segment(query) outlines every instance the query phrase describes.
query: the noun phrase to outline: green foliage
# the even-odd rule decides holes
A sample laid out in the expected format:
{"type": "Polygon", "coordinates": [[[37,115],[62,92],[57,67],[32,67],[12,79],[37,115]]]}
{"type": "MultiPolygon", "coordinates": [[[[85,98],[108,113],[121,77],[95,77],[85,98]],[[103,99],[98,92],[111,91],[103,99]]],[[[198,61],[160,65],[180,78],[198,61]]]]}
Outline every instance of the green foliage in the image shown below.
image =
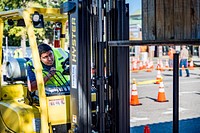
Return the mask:
{"type": "Polygon", "coordinates": [[[47,22],[45,25],[45,38],[48,38],[50,44],[53,44],[53,39],[54,33],[53,35],[54,31],[53,26],[54,24],[51,22],[47,22]]]}
{"type": "Polygon", "coordinates": [[[37,44],[40,44],[45,38],[44,34],[45,35],[44,29],[35,29],[35,33],[37,40],[36,38],[37,44]]]}
{"type": "Polygon", "coordinates": [[[22,27],[18,27],[16,26],[12,28],[11,28],[8,33],[10,34],[8,35],[15,35],[16,37],[20,37],[26,33],[26,29],[22,27]]]}
{"type": "Polygon", "coordinates": [[[14,35],[10,35],[8,38],[8,40],[9,44],[7,45],[12,46],[21,46],[19,45],[21,42],[21,36],[19,37],[18,35],[18,37],[14,35]]]}

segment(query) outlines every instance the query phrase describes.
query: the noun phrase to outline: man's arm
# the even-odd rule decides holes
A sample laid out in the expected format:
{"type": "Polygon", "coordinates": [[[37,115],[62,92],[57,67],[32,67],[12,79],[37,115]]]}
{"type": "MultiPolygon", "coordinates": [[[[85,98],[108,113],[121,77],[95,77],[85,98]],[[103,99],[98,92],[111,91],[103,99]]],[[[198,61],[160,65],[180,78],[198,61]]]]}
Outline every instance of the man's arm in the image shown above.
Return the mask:
{"type": "MultiPolygon", "coordinates": [[[[29,91],[33,92],[34,91],[38,89],[37,87],[37,83],[36,79],[35,74],[31,68],[31,67],[28,66],[27,70],[28,74],[28,80],[27,78],[28,81],[27,82],[29,91]]],[[[52,67],[49,73],[43,77],[44,83],[45,85],[46,83],[55,73],[54,69],[55,71],[55,69],[56,68],[52,67]]]]}
{"type": "MultiPolygon", "coordinates": [[[[38,89],[37,86],[37,82],[35,79],[34,81],[28,80],[28,87],[29,91],[33,92],[34,91],[38,89]]],[[[43,81],[44,79],[44,84],[53,76],[50,74],[46,74],[48,75],[44,76],[43,81]]]]}

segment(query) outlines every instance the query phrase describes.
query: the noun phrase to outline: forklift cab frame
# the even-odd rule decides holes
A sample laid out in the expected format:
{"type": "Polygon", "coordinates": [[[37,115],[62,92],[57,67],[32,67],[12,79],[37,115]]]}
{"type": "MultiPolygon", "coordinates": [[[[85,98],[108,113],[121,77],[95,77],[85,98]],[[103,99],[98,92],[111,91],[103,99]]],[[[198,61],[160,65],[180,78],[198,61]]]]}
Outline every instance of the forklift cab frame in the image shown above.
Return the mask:
{"type": "MultiPolygon", "coordinates": [[[[4,22],[8,20],[13,20],[13,21],[22,19],[24,20],[28,36],[31,49],[33,62],[37,62],[34,64],[36,75],[37,84],[38,88],[39,98],[40,107],[41,121],[41,130],[39,130],[43,133],[45,133],[49,132],[48,124],[48,120],[47,115],[48,117],[47,104],[47,98],[46,98],[44,85],[42,72],[42,68],[41,63],[37,63],[40,61],[39,54],[37,46],[36,38],[32,21],[32,15],[36,13],[38,13],[43,16],[44,21],[47,21],[58,22],[62,24],[61,35],[60,42],[61,40],[61,48],[64,48],[65,42],[65,38],[66,22],[68,18],[69,17],[65,14],[61,14],[59,8],[28,8],[24,9],[19,9],[7,11],[0,12],[0,60],[2,60],[2,50],[3,36],[4,22]]],[[[2,76],[0,76],[0,85],[2,89],[2,79],[1,81],[2,76]]],[[[0,71],[0,75],[2,75],[2,71],[0,71]]],[[[0,67],[2,67],[1,63],[0,67]]]]}

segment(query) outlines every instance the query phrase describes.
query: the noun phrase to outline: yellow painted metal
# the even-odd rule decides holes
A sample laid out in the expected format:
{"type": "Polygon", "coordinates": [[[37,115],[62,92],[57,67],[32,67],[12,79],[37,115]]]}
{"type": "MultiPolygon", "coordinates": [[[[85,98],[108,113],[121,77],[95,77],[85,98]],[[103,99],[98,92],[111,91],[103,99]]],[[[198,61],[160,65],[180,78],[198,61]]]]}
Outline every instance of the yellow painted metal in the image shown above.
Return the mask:
{"type": "MultiPolygon", "coordinates": [[[[60,9],[56,8],[28,8],[26,9],[19,9],[8,11],[0,12],[0,39],[1,37],[0,46],[0,57],[1,55],[2,46],[3,30],[3,21],[8,19],[12,19],[15,20],[23,18],[25,22],[29,38],[29,41],[31,48],[33,55],[32,53],[33,62],[38,62],[36,63],[34,63],[38,88],[40,101],[40,105],[43,105],[40,107],[41,115],[41,133],[47,133],[49,128],[48,127],[48,113],[47,102],[45,92],[43,79],[42,72],[42,68],[40,63],[38,63],[39,59],[40,60],[38,51],[37,46],[36,39],[34,31],[34,28],[32,24],[31,16],[34,12],[38,12],[43,15],[44,20],[52,21],[57,22],[63,22],[67,20],[67,15],[60,14],[60,9]]],[[[18,91],[16,94],[10,95],[7,96],[8,99],[20,96],[23,92],[18,91]]],[[[3,93],[0,93],[4,96],[1,96],[5,98],[6,91],[3,88],[3,93]]],[[[9,91],[14,91],[11,86],[11,89],[10,87],[9,91]]],[[[62,40],[62,47],[64,43],[62,40]]],[[[65,30],[61,30],[64,32],[65,32],[65,30]]],[[[0,81],[1,83],[1,79],[0,81]]]]}
{"type": "MultiPolygon", "coordinates": [[[[65,20],[61,22],[62,24],[61,34],[66,35],[66,21],[68,20],[65,20]]],[[[61,43],[61,48],[65,49],[65,41],[66,37],[62,37],[61,39],[60,37],[61,43]]]]}
{"type": "MultiPolygon", "coordinates": [[[[23,12],[27,12],[31,15],[35,13],[33,12],[37,12],[41,14],[42,14],[45,21],[60,22],[62,23],[62,28],[61,33],[63,34],[67,34],[65,33],[66,31],[66,22],[68,18],[68,15],[64,14],[62,14],[60,13],[60,9],[58,8],[27,8],[25,9],[17,9],[9,11],[6,11],[0,12],[0,18],[3,20],[11,19],[15,20],[23,18],[23,12]]],[[[61,48],[65,49],[65,38],[61,38],[61,48]]]]}
{"type": "Polygon", "coordinates": [[[64,20],[67,20],[68,16],[64,14],[60,14],[60,9],[58,8],[27,8],[26,11],[27,9],[29,13],[32,14],[36,11],[43,15],[44,20],[46,20],[56,22],[60,22],[64,20]]]}
{"type": "Polygon", "coordinates": [[[58,8],[26,8],[24,9],[17,9],[8,11],[4,11],[0,12],[0,18],[2,18],[4,20],[11,19],[16,20],[24,17],[22,16],[24,15],[22,15],[24,11],[26,11],[30,13],[31,14],[33,14],[35,11],[41,13],[39,14],[43,14],[44,21],[45,20],[56,22],[60,22],[64,20],[64,19],[67,20],[68,16],[65,14],[60,14],[60,9],[58,8]]]}
{"type": "Polygon", "coordinates": [[[16,10],[4,11],[0,12],[0,17],[2,20],[6,20],[12,18],[14,20],[22,18],[21,12],[22,14],[23,9],[14,9],[16,10]]]}
{"type": "Polygon", "coordinates": [[[70,95],[59,95],[57,96],[53,96],[47,97],[48,108],[49,114],[49,121],[51,124],[52,125],[57,125],[70,123],[70,95]]]}
{"type": "Polygon", "coordinates": [[[10,99],[15,100],[17,100],[17,102],[22,102],[20,101],[24,102],[24,101],[27,96],[27,89],[28,91],[27,87],[26,87],[21,84],[16,84],[12,85],[12,84],[10,85],[3,85],[1,88],[0,94],[0,98],[3,100],[12,100],[10,99]]]}
{"type": "Polygon", "coordinates": [[[40,100],[39,100],[41,107],[40,106],[41,114],[41,133],[47,133],[49,129],[48,128],[48,117],[47,104],[45,91],[43,77],[42,72],[42,68],[41,63],[37,62],[40,61],[38,49],[35,35],[34,30],[34,28],[31,22],[31,16],[30,18],[31,12],[30,14],[29,10],[24,10],[22,16],[23,14],[23,16],[26,26],[29,38],[29,42],[31,49],[32,53],[35,53],[31,55],[33,56],[32,57],[34,64],[36,76],[37,84],[39,95],[40,100]]]}
{"type": "Polygon", "coordinates": [[[2,60],[2,48],[3,38],[3,34],[4,24],[2,19],[0,17],[0,87],[2,83],[2,75],[1,77],[2,73],[2,64],[1,66],[2,62],[1,64],[2,60]]]}
{"type": "MultiPolygon", "coordinates": [[[[33,62],[37,62],[40,60],[37,46],[36,39],[34,32],[34,28],[31,21],[31,17],[30,17],[34,12],[38,12],[41,14],[43,14],[44,20],[59,22],[63,21],[64,19],[66,23],[67,18],[66,14],[65,16],[61,14],[59,9],[51,8],[27,8],[29,9],[19,10],[19,14],[23,16],[27,29],[28,34],[29,38],[29,41],[31,48],[33,55],[32,53],[33,62]]],[[[39,91],[40,105],[43,105],[40,107],[41,113],[41,133],[45,133],[48,132],[48,122],[49,124],[48,114],[47,101],[45,93],[43,78],[42,73],[42,67],[40,63],[34,63],[36,75],[38,90],[39,91]]],[[[62,44],[64,43],[62,40],[62,44]]],[[[66,30],[61,30],[64,31],[66,30]]]]}
{"type": "Polygon", "coordinates": [[[96,93],[92,93],[91,96],[91,100],[92,102],[96,101],[96,93]]]}
{"type": "Polygon", "coordinates": [[[1,112],[0,119],[0,132],[3,133],[11,132],[22,133],[39,133],[39,129],[38,126],[40,126],[40,118],[39,109],[36,107],[27,105],[27,104],[19,102],[16,102],[12,100],[3,100],[1,101],[0,102],[0,108],[1,112]]]}

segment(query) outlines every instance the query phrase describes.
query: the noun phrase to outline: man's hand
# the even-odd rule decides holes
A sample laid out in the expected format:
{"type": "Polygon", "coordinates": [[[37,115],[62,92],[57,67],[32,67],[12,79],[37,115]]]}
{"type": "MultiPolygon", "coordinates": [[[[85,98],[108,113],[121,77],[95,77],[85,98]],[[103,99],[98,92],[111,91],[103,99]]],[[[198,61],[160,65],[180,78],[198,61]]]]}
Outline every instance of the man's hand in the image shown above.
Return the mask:
{"type": "Polygon", "coordinates": [[[48,76],[52,77],[56,72],[56,69],[53,67],[52,66],[49,72],[48,76]]]}
{"type": "Polygon", "coordinates": [[[49,72],[44,78],[44,83],[45,83],[52,77],[54,77],[52,76],[56,73],[56,69],[53,67],[52,66],[49,72]]]}

